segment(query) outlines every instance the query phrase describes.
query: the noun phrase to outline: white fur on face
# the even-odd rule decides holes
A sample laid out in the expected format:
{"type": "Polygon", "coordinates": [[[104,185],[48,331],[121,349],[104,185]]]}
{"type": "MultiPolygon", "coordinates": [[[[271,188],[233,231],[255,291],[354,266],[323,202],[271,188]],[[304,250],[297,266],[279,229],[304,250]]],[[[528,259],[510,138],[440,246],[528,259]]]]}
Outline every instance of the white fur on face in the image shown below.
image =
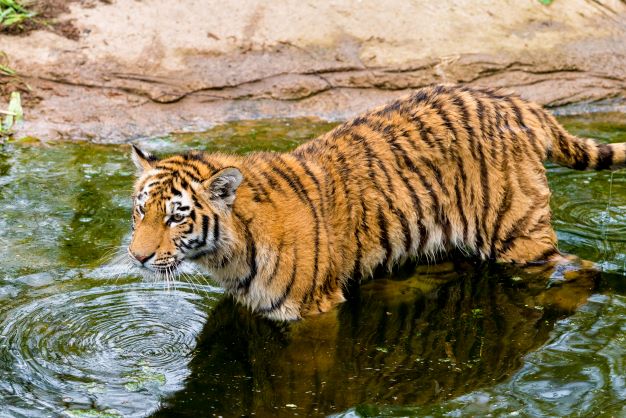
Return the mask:
{"type": "MultiPolygon", "coordinates": [[[[166,204],[167,210],[165,217],[165,221],[170,220],[174,216],[182,216],[184,221],[190,214],[193,208],[193,202],[191,197],[189,193],[184,189],[181,196],[175,196],[169,200],[170,201],[166,204]]],[[[172,222],[172,226],[183,221],[182,220],[178,222],[172,222]]]]}

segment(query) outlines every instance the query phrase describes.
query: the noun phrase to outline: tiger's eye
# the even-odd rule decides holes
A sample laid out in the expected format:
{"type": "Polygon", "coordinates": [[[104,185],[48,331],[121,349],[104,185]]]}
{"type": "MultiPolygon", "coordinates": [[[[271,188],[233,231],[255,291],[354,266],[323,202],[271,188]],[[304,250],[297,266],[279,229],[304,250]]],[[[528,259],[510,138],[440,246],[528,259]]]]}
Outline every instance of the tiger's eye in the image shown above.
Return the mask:
{"type": "Polygon", "coordinates": [[[178,214],[173,214],[171,218],[174,222],[180,222],[185,218],[184,215],[178,214]]]}

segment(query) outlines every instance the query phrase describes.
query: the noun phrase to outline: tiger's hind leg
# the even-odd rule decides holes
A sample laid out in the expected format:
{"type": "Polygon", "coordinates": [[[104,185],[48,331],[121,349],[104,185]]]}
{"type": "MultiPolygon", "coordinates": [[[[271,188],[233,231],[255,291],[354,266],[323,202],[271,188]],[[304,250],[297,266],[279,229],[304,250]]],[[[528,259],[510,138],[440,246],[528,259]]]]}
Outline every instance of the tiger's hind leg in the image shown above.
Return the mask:
{"type": "Polygon", "coordinates": [[[593,268],[594,264],[590,262],[573,255],[561,253],[557,247],[557,239],[556,234],[549,223],[533,227],[526,235],[517,236],[497,245],[496,261],[500,262],[511,263],[527,266],[544,266],[544,270],[550,267],[565,266],[576,266],[579,268],[593,268]]]}
{"type": "Polygon", "coordinates": [[[579,291],[589,293],[598,283],[600,271],[594,263],[569,254],[564,254],[558,251],[556,235],[551,226],[548,224],[539,229],[535,228],[527,236],[520,236],[500,247],[503,251],[497,255],[497,261],[509,263],[521,264],[522,270],[528,277],[545,281],[546,289],[543,293],[541,303],[554,305],[566,310],[574,310],[579,304],[582,299],[578,297],[579,291]]]}
{"type": "Polygon", "coordinates": [[[496,261],[506,263],[523,264],[521,265],[558,261],[563,257],[557,249],[557,237],[549,222],[542,225],[537,225],[525,234],[521,234],[496,243],[494,247],[496,261]]]}

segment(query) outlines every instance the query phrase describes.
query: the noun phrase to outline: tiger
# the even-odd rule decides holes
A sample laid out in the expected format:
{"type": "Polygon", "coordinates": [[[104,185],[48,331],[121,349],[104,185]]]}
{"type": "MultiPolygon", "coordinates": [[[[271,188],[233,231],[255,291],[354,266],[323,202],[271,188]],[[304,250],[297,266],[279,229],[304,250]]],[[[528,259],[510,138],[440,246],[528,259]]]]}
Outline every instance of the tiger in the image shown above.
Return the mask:
{"type": "Polygon", "coordinates": [[[505,90],[454,85],[428,86],[350,120],[286,153],[262,151],[241,155],[195,151],[159,158],[132,145],[132,159],[139,170],[133,193],[133,230],[128,252],[134,263],[152,274],[177,275],[183,262],[191,262],[203,270],[233,298],[257,314],[276,321],[290,321],[325,312],[344,301],[347,287],[372,276],[375,270],[390,269],[410,259],[428,260],[458,252],[481,261],[524,265],[563,260],[551,222],[550,195],[544,162],[549,161],[578,170],[614,170],[626,166],[626,143],[606,144],[570,135],[546,109],[505,90]]]}

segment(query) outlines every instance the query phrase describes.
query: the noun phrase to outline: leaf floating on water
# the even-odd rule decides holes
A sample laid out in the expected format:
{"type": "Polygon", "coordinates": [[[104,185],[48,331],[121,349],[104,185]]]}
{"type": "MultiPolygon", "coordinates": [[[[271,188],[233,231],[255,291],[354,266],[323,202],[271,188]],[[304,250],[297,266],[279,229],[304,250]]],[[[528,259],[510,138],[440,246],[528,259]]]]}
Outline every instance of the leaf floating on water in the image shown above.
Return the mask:
{"type": "Polygon", "coordinates": [[[472,314],[473,317],[477,319],[480,318],[482,318],[484,315],[482,309],[478,308],[476,308],[471,310],[472,314]]]}
{"type": "Polygon", "coordinates": [[[159,386],[165,385],[166,381],[166,377],[164,374],[153,371],[152,369],[146,366],[143,366],[141,371],[136,374],[131,374],[126,376],[130,381],[124,385],[125,389],[131,392],[136,392],[146,388],[151,385],[155,384],[159,386]]]}

